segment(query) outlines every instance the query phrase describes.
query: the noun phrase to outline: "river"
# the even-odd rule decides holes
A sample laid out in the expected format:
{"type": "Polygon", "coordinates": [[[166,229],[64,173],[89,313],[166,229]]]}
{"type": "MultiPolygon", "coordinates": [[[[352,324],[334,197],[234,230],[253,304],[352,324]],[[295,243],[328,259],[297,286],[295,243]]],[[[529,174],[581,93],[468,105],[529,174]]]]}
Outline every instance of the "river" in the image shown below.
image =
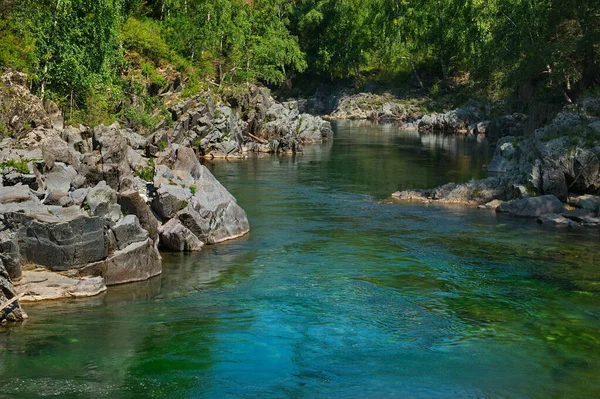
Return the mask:
{"type": "Polygon", "coordinates": [[[486,176],[481,166],[489,162],[492,153],[487,145],[449,136],[423,135],[402,131],[393,126],[340,121],[334,142],[307,147],[304,155],[254,157],[247,160],[212,163],[208,165],[248,213],[252,232],[242,239],[206,248],[199,254],[164,254],[164,272],[160,277],[141,283],[109,288],[106,294],[91,299],[26,306],[31,319],[21,327],[0,330],[0,398],[26,398],[52,395],[63,398],[529,398],[600,398],[600,232],[584,230],[552,230],[527,220],[512,220],[484,210],[453,206],[390,203],[386,198],[397,189],[422,188],[486,176]]]}

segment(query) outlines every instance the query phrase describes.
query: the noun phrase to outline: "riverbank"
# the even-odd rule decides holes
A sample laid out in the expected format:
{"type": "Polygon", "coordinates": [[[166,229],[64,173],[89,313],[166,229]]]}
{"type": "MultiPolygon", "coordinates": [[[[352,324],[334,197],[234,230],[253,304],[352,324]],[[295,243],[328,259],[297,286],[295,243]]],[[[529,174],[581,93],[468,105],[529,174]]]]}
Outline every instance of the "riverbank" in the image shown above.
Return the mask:
{"type": "MultiPolygon", "coordinates": [[[[58,108],[49,101],[43,102],[28,91],[26,75],[10,70],[0,77],[0,119],[5,130],[0,140],[0,295],[0,303],[5,303],[18,296],[21,302],[85,297],[100,294],[108,286],[145,280],[162,273],[160,250],[191,252],[200,251],[203,246],[241,237],[249,231],[247,216],[235,199],[198,160],[202,157],[212,158],[243,157],[247,152],[286,153],[301,152],[304,144],[321,142],[332,137],[330,124],[320,118],[301,113],[292,105],[275,102],[267,90],[252,87],[229,91],[219,98],[208,92],[173,104],[169,110],[171,117],[162,121],[144,136],[115,122],[109,126],[66,126],[58,108]]],[[[1,321],[20,321],[25,317],[17,303],[2,311],[1,321]]]]}
{"type": "Polygon", "coordinates": [[[433,189],[400,191],[392,194],[393,198],[403,201],[420,201],[474,205],[519,217],[537,218],[539,223],[556,226],[581,226],[600,227],[600,158],[600,102],[594,98],[586,98],[581,104],[567,107],[549,125],[536,130],[533,135],[517,136],[508,135],[498,140],[493,160],[487,168],[494,176],[486,179],[459,184],[450,183],[433,189]]]}

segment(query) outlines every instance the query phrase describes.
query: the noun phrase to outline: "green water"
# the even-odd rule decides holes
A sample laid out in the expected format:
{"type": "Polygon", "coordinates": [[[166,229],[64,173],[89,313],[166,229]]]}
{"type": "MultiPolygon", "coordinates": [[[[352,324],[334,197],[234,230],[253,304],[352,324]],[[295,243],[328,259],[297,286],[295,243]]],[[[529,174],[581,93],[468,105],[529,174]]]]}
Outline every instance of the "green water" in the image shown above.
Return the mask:
{"type": "Polygon", "coordinates": [[[147,282],[111,288],[106,295],[86,300],[27,306],[31,319],[20,328],[0,331],[0,397],[135,398],[600,398],[600,235],[597,231],[545,229],[532,221],[515,221],[478,209],[388,203],[383,200],[396,189],[429,186],[485,176],[481,168],[492,155],[485,145],[442,136],[422,136],[385,127],[345,122],[337,126],[335,142],[306,148],[306,154],[294,157],[267,157],[208,165],[248,212],[252,232],[240,240],[210,247],[196,255],[164,254],[164,275],[147,282]]]}

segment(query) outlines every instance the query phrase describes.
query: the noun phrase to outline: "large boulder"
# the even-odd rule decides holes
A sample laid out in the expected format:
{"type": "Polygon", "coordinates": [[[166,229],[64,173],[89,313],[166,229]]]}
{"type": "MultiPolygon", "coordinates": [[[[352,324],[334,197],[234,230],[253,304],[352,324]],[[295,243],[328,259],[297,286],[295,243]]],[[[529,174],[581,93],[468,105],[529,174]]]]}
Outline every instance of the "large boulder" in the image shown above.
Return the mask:
{"type": "Polygon", "coordinates": [[[102,276],[107,286],[139,281],[143,281],[162,273],[161,257],[153,241],[149,238],[144,241],[133,243],[122,249],[115,251],[114,254],[107,259],[96,263],[87,265],[79,270],[79,276],[102,276]]]}
{"type": "Polygon", "coordinates": [[[102,260],[108,256],[108,240],[106,223],[103,219],[95,217],[87,218],[81,218],[65,221],[51,222],[38,220],[31,216],[11,213],[5,215],[5,224],[15,232],[17,242],[20,253],[22,265],[31,264],[40,265],[54,271],[63,271],[81,267],[86,264],[102,260]]]}
{"type": "Polygon", "coordinates": [[[148,237],[148,232],[142,228],[137,217],[134,215],[127,215],[116,223],[111,229],[115,236],[118,249],[122,250],[131,244],[137,242],[145,241],[148,237]]]}
{"type": "Polygon", "coordinates": [[[201,251],[203,244],[195,234],[183,225],[179,219],[172,219],[160,228],[160,241],[162,247],[168,250],[178,252],[192,252],[201,251]]]}
{"type": "Polygon", "coordinates": [[[137,216],[141,226],[148,232],[151,239],[156,243],[158,242],[159,232],[159,222],[151,211],[142,195],[137,190],[128,190],[118,194],[118,203],[121,207],[123,213],[137,216]]]}
{"type": "Polygon", "coordinates": [[[560,214],[565,211],[563,203],[554,195],[543,195],[545,196],[533,197],[528,197],[503,203],[496,209],[496,212],[518,217],[533,218],[548,214],[560,214]]]}
{"type": "Polygon", "coordinates": [[[192,231],[201,241],[211,244],[243,236],[249,231],[249,225],[246,213],[237,203],[235,199],[227,190],[210,172],[207,168],[201,165],[194,185],[196,192],[189,202],[188,206],[178,213],[178,217],[186,227],[192,231]]]}
{"type": "Polygon", "coordinates": [[[104,182],[100,182],[94,187],[89,190],[85,200],[85,203],[92,215],[106,218],[108,220],[115,222],[120,219],[121,211],[121,207],[117,203],[117,193],[104,182]]]}

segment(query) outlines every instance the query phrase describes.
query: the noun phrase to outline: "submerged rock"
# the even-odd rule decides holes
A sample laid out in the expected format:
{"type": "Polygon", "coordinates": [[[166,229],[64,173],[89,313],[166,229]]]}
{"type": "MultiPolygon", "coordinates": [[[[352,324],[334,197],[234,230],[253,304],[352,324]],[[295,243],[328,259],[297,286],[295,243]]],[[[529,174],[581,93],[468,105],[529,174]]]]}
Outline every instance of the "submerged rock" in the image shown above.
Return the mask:
{"type": "Polygon", "coordinates": [[[95,277],[73,278],[56,273],[44,270],[36,270],[32,271],[24,271],[22,280],[16,286],[16,293],[24,295],[20,302],[35,302],[47,300],[69,299],[90,297],[98,295],[107,290],[103,277],[95,277]]]}

